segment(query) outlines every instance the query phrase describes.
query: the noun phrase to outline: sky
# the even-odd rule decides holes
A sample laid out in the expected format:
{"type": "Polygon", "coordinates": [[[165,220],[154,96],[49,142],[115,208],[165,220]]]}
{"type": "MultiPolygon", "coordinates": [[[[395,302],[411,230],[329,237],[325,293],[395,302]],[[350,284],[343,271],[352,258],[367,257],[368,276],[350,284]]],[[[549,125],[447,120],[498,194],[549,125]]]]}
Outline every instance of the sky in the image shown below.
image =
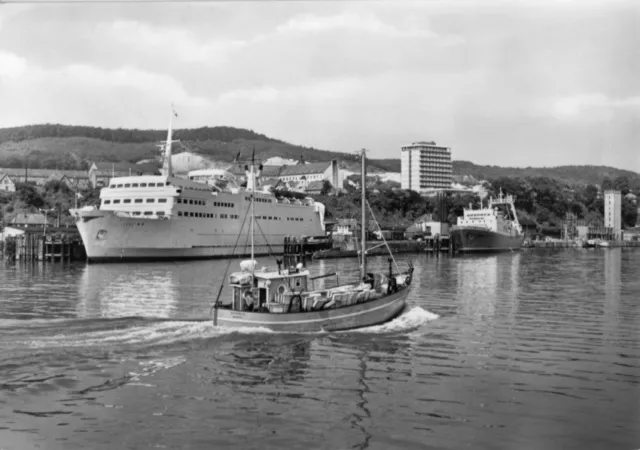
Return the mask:
{"type": "Polygon", "coordinates": [[[442,0],[382,2],[312,1],[208,2],[32,4],[0,3],[0,127],[47,123],[109,127],[166,129],[172,104],[180,116],[173,122],[176,128],[224,125],[248,129],[299,145],[344,152],[368,148],[371,158],[400,158],[400,146],[426,139],[452,148],[453,159],[500,166],[542,166],[600,164],[640,171],[640,1],[563,0],[501,1],[442,0]]]}

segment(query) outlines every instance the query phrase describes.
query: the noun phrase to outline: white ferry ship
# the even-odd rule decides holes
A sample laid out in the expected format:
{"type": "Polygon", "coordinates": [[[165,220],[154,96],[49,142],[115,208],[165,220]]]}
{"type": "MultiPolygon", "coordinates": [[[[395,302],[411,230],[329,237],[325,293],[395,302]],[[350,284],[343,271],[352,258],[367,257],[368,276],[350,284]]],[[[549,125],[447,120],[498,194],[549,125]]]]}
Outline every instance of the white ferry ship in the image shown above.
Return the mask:
{"type": "Polygon", "coordinates": [[[189,259],[250,255],[250,214],[251,196],[255,194],[255,255],[283,252],[284,236],[324,236],[324,205],[309,198],[302,200],[279,199],[267,192],[260,192],[253,182],[260,174],[253,172],[253,165],[247,168],[247,187],[220,188],[213,183],[192,181],[173,176],[171,166],[172,131],[170,122],[166,144],[162,175],[111,178],[109,185],[100,191],[100,207],[85,207],[69,211],[75,219],[89,262],[107,261],[189,259]]]}

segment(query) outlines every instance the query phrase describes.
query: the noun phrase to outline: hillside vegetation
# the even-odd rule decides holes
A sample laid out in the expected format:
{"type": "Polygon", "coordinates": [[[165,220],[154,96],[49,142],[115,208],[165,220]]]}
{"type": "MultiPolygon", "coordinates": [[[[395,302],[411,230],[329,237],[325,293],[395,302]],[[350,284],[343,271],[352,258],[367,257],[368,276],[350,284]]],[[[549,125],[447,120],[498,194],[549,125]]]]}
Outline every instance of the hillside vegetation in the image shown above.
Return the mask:
{"type": "MultiPolygon", "coordinates": [[[[29,166],[33,168],[85,169],[88,161],[99,161],[114,162],[121,161],[134,162],[159,156],[158,142],[166,138],[166,130],[108,129],[93,127],[48,124],[0,129],[0,167],[24,167],[28,154],[29,166]]],[[[338,159],[344,169],[355,170],[360,166],[356,153],[341,153],[294,145],[248,130],[229,127],[205,127],[196,129],[178,129],[174,131],[174,138],[181,141],[182,145],[174,147],[176,152],[188,150],[221,162],[232,162],[241,151],[241,159],[249,158],[254,148],[258,159],[263,160],[276,156],[297,160],[302,156],[308,162],[318,162],[338,159]]],[[[400,161],[392,159],[371,159],[369,168],[373,171],[400,171],[400,161]]]]}
{"type": "Polygon", "coordinates": [[[528,167],[524,168],[489,166],[478,165],[468,161],[453,161],[453,169],[454,175],[472,177],[476,180],[489,180],[506,177],[517,178],[530,178],[543,177],[559,181],[570,186],[584,186],[588,184],[600,185],[604,179],[615,179],[623,176],[628,178],[630,187],[634,190],[640,189],[640,174],[636,172],[604,166],[584,165],[576,165],[552,167],[528,167]]]}

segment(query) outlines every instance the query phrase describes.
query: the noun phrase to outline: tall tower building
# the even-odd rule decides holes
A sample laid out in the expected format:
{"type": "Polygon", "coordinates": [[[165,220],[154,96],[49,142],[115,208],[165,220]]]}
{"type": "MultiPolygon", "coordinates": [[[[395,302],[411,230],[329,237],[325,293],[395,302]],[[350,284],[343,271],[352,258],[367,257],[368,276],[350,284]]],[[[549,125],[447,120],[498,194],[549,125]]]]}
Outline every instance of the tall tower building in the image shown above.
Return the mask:
{"type": "Polygon", "coordinates": [[[451,187],[452,175],[451,148],[438,146],[433,142],[428,142],[420,141],[401,147],[401,187],[404,189],[410,189],[419,192],[447,189],[451,187]]]}
{"type": "Polygon", "coordinates": [[[604,193],[604,226],[607,228],[611,228],[616,239],[620,239],[621,235],[621,229],[622,225],[621,216],[622,199],[621,192],[617,190],[606,190],[604,193]]]}

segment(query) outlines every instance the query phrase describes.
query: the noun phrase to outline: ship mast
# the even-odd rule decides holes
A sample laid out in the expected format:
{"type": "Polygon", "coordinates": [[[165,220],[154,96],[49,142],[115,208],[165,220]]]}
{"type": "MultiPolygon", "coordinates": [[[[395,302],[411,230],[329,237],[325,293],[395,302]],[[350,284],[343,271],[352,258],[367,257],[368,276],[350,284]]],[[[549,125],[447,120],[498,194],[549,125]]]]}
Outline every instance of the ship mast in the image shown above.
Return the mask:
{"type": "Polygon", "coordinates": [[[256,184],[255,173],[255,147],[252,154],[251,169],[251,227],[251,260],[252,274],[253,276],[255,271],[254,258],[254,240],[255,218],[255,188],[256,184]]]}
{"type": "Polygon", "coordinates": [[[361,206],[362,210],[361,221],[361,250],[362,254],[361,263],[361,280],[364,280],[366,276],[366,237],[367,235],[366,218],[366,155],[364,147],[361,152],[361,206]]]}
{"type": "Polygon", "coordinates": [[[172,120],[174,116],[177,117],[177,114],[174,109],[172,104],[167,137],[165,148],[165,152],[163,166],[163,174],[167,177],[172,177],[172,120]]]}

